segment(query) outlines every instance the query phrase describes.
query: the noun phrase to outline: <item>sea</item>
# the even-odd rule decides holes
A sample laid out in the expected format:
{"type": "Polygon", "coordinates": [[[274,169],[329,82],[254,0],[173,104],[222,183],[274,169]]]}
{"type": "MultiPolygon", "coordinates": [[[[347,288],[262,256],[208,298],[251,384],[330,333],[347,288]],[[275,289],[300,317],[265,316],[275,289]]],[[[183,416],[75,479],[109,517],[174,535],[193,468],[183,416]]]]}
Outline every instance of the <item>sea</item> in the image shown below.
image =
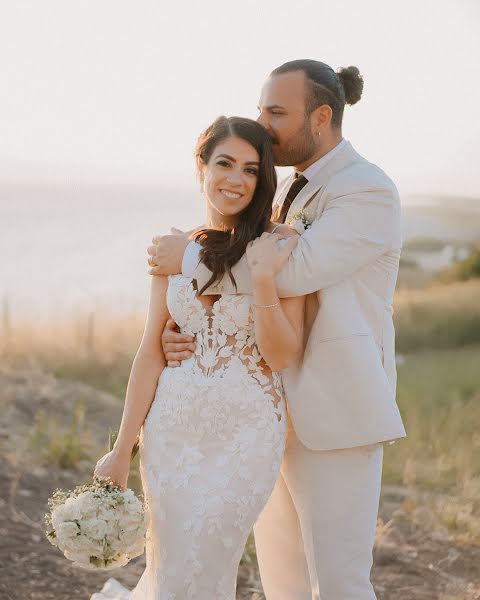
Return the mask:
{"type": "Polygon", "coordinates": [[[147,262],[147,249],[154,235],[168,233],[172,226],[182,229],[192,228],[204,222],[204,200],[197,189],[177,189],[137,186],[33,185],[10,185],[0,187],[0,299],[3,309],[12,317],[48,318],[93,310],[100,306],[114,313],[143,310],[147,307],[150,277],[147,262]]]}
{"type": "MultiPolygon", "coordinates": [[[[102,308],[114,313],[147,310],[149,281],[146,251],[154,235],[168,233],[171,226],[183,229],[192,228],[204,222],[205,202],[198,189],[139,186],[127,185],[122,186],[61,184],[51,185],[1,184],[0,192],[0,309],[12,318],[48,319],[102,308]]],[[[461,238],[468,243],[480,239],[480,200],[439,199],[423,197],[406,202],[403,218],[404,238],[430,237],[457,241],[461,238]]],[[[425,260],[433,260],[430,252],[425,260]]]]}

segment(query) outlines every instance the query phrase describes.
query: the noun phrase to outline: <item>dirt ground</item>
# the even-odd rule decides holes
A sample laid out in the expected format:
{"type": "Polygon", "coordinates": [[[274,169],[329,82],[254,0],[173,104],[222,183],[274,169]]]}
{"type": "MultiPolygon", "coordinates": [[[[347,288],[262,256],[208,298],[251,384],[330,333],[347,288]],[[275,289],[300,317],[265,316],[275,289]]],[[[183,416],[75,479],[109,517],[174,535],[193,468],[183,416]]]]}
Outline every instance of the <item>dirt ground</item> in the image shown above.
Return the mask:
{"type": "MultiPolygon", "coordinates": [[[[138,558],[122,569],[108,573],[85,571],[73,567],[45,538],[43,518],[47,499],[56,488],[70,489],[85,480],[91,465],[87,460],[81,461],[76,470],[43,465],[38,452],[29,447],[28,432],[33,426],[38,409],[54,412],[60,423],[70,415],[77,399],[86,401],[86,419],[92,439],[101,439],[110,422],[116,423],[121,410],[118,400],[76,382],[59,381],[48,375],[40,373],[0,372],[0,600],[89,600],[91,594],[100,589],[107,577],[114,576],[130,588],[134,586],[144,567],[144,557],[138,558]]],[[[480,547],[460,540],[440,526],[432,527],[420,494],[412,490],[385,486],[383,491],[374,558],[373,581],[379,600],[480,600],[480,547]]],[[[254,557],[250,555],[239,568],[237,599],[259,600],[264,598],[254,557]]]]}

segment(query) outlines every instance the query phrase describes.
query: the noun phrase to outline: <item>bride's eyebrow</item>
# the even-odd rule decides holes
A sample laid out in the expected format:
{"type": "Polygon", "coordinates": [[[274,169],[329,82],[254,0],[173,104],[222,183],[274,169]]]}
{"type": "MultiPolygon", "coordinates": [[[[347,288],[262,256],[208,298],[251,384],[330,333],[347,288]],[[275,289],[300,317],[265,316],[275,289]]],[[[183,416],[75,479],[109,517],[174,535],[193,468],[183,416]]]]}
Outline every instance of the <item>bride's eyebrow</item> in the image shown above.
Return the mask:
{"type": "MultiPolygon", "coordinates": [[[[217,159],[221,157],[225,158],[231,161],[232,162],[237,162],[236,159],[231,156],[227,154],[220,154],[215,157],[217,159]]],[[[259,161],[248,161],[244,164],[250,165],[254,165],[259,166],[259,161]]]]}

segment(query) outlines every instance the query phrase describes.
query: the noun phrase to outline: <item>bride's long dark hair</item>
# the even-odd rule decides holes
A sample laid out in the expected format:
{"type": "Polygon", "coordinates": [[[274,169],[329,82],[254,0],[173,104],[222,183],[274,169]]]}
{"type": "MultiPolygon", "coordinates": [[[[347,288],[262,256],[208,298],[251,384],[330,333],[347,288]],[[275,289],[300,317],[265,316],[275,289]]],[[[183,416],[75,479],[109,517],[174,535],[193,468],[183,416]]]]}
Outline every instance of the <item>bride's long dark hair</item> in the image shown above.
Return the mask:
{"type": "Polygon", "coordinates": [[[245,252],[248,243],[258,237],[266,230],[271,219],[273,198],[276,190],[277,179],[274,164],[271,138],[260,124],[248,118],[220,116],[200,135],[195,151],[195,156],[200,179],[203,166],[207,165],[217,145],[229,137],[236,137],[244,140],[255,148],[260,158],[257,182],[254,194],[250,203],[239,215],[238,221],[233,229],[214,229],[206,228],[196,233],[195,240],[201,244],[200,259],[213,274],[199,292],[200,293],[218,281],[227,273],[236,288],[236,283],[231,270],[245,252]]]}

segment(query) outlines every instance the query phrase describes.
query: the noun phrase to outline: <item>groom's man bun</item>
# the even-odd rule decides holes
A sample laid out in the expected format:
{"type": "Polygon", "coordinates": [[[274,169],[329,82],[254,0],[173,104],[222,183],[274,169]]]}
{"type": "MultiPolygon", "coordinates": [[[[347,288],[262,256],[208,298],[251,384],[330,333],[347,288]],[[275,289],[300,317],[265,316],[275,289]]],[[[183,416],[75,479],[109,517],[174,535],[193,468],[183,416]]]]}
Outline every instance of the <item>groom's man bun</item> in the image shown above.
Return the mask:
{"type": "Polygon", "coordinates": [[[343,86],[345,94],[346,104],[353,105],[358,102],[361,98],[364,82],[358,68],[354,66],[340,68],[337,72],[337,74],[343,86]]]}
{"type": "Polygon", "coordinates": [[[279,75],[285,73],[299,71],[303,71],[307,77],[308,87],[305,110],[308,115],[321,105],[329,105],[332,110],[332,127],[341,127],[345,104],[353,105],[360,100],[363,89],[363,79],[357,67],[353,66],[342,68],[336,73],[329,65],[319,61],[307,59],[300,59],[285,63],[272,72],[271,76],[279,75]]]}

